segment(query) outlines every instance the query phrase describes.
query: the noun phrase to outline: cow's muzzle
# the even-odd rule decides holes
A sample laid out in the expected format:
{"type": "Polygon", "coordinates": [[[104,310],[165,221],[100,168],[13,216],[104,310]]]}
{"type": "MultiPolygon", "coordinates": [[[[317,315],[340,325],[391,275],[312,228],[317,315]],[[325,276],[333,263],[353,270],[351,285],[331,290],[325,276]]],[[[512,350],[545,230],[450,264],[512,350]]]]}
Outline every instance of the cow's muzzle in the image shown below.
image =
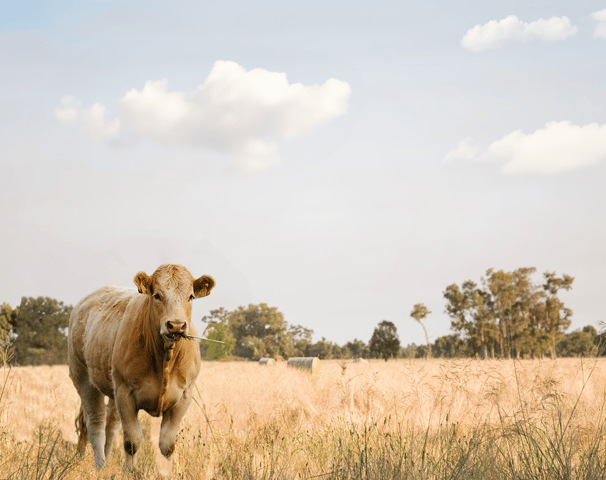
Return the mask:
{"type": "Polygon", "coordinates": [[[174,342],[178,340],[183,336],[187,334],[187,322],[184,320],[172,319],[165,322],[161,332],[164,337],[168,340],[174,342]]]}

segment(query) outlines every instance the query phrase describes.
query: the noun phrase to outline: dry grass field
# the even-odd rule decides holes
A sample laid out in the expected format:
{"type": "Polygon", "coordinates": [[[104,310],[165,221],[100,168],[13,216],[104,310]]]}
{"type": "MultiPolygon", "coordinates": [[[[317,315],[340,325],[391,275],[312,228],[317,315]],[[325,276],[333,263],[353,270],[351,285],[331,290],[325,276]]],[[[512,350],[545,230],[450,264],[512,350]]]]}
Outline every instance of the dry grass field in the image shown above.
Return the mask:
{"type": "Polygon", "coordinates": [[[161,459],[157,447],[159,420],[140,412],[139,417],[147,438],[136,458],[137,472],[127,475],[122,468],[123,457],[120,437],[116,442],[107,468],[95,471],[90,444],[83,459],[76,457],[74,421],[80,402],[68,376],[67,367],[28,367],[0,370],[0,478],[155,478],[163,474],[172,478],[211,479],[510,479],[606,479],[606,433],[604,429],[606,393],[606,360],[597,359],[559,359],[555,361],[402,360],[361,363],[325,361],[318,377],[280,364],[266,367],[250,362],[203,362],[195,393],[195,400],[184,420],[171,467],[161,459]]]}

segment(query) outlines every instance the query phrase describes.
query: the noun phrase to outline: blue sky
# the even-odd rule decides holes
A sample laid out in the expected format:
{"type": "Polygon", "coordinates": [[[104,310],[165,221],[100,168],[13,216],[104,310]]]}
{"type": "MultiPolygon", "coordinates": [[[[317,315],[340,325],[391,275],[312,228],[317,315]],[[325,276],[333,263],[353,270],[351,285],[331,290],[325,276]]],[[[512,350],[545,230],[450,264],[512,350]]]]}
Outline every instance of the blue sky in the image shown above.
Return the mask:
{"type": "Polygon", "coordinates": [[[606,110],[606,40],[599,27],[606,24],[606,4],[598,2],[303,2],[222,2],[207,6],[196,2],[25,2],[0,8],[0,217],[4,226],[0,241],[0,300],[18,305],[21,296],[49,295],[71,304],[104,284],[130,285],[137,271],[153,272],[160,263],[182,263],[196,276],[211,274],[218,282],[211,296],[196,302],[193,317],[200,318],[211,309],[265,302],[282,310],[288,322],[312,328],[316,335],[342,343],[357,338],[367,341],[381,319],[395,322],[403,344],[424,342],[423,330],[409,316],[415,303],[425,303],[432,312],[426,323],[432,339],[450,332],[442,295],[447,284],[479,279],[487,270],[537,266],[536,282],[545,270],[574,275],[574,288],[561,297],[574,312],[572,329],[604,320],[603,272],[606,266],[606,110]]]}

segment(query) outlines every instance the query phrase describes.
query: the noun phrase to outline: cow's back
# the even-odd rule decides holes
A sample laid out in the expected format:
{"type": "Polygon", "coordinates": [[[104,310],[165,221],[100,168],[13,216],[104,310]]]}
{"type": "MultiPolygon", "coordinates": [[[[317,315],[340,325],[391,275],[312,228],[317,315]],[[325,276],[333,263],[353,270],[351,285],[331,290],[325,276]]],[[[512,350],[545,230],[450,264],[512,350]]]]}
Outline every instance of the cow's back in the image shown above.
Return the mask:
{"type": "Polygon", "coordinates": [[[138,295],[137,290],[111,286],[106,286],[90,294],[76,305],[72,311],[70,318],[68,341],[68,358],[70,370],[70,376],[74,382],[87,381],[95,386],[106,395],[113,398],[113,388],[111,376],[111,361],[117,333],[125,311],[130,302],[138,295]]]}

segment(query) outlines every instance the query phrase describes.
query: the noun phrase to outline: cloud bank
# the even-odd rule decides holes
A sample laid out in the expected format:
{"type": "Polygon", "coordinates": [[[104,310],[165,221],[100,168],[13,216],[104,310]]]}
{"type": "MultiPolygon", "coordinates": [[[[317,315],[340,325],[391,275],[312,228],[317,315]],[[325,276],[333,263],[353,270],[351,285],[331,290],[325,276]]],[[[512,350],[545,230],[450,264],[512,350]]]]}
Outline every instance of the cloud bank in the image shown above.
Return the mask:
{"type": "Polygon", "coordinates": [[[529,23],[521,22],[516,15],[511,15],[500,21],[492,20],[484,25],[477,25],[468,31],[461,41],[461,46],[473,51],[480,51],[493,48],[500,48],[511,42],[524,42],[532,40],[554,41],[563,40],[576,34],[577,26],[571,26],[570,21],[566,16],[560,17],[553,17],[547,20],[542,19],[529,23]]]}
{"type": "Polygon", "coordinates": [[[494,159],[506,159],[507,163],[502,168],[502,174],[522,174],[527,173],[550,174],[557,173],[596,164],[606,157],[606,124],[600,126],[596,123],[581,126],[571,125],[570,121],[548,122],[543,129],[539,129],[531,134],[524,134],[521,130],[517,130],[490,144],[484,152],[480,147],[471,145],[468,138],[460,143],[458,148],[448,153],[444,160],[448,161],[461,160],[471,160],[482,161],[494,159]]]}
{"type": "Polygon", "coordinates": [[[286,74],[257,68],[247,71],[235,62],[217,60],[206,80],[192,93],[168,91],[168,80],[147,81],[142,90],[132,89],[119,100],[120,116],[106,122],[106,107],[97,103],[85,111],[72,96],[63,98],[63,107],[55,110],[56,118],[66,124],[81,123],[83,132],[92,143],[98,144],[115,137],[120,132],[127,132],[140,138],[148,137],[168,145],[200,146],[235,155],[240,167],[250,170],[265,168],[278,160],[275,140],[290,137],[347,112],[351,89],[348,83],[332,78],[321,85],[305,86],[299,83],[289,84],[286,74]]]}
{"type": "Polygon", "coordinates": [[[595,28],[593,35],[594,38],[606,38],[606,9],[591,13],[591,17],[598,22],[595,28]]]}

